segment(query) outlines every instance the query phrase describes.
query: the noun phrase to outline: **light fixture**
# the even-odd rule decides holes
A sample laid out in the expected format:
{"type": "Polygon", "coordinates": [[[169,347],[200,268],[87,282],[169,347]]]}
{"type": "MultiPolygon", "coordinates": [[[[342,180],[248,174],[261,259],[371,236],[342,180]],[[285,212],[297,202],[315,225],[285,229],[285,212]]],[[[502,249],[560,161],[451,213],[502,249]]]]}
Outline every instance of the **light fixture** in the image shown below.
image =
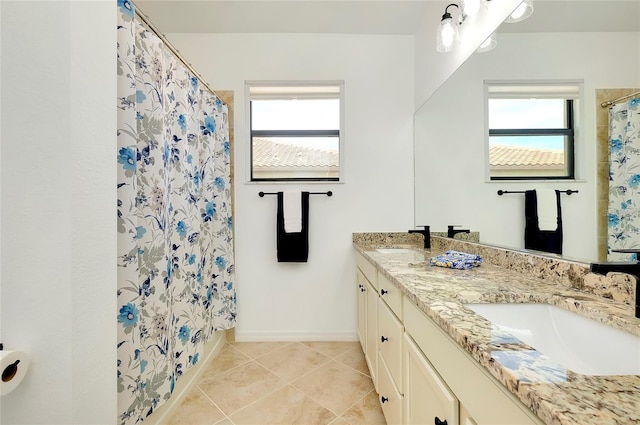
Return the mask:
{"type": "Polygon", "coordinates": [[[476,16],[485,4],[485,0],[461,0],[462,9],[462,13],[467,17],[472,18],[476,16]]]}
{"type": "Polygon", "coordinates": [[[497,37],[496,32],[494,32],[480,45],[476,51],[480,53],[485,52],[487,52],[494,49],[497,45],[497,37]]]}
{"type": "Polygon", "coordinates": [[[517,8],[506,18],[504,22],[509,23],[514,23],[522,21],[529,17],[533,12],[533,0],[523,0],[517,8]]]}
{"type": "Polygon", "coordinates": [[[442,16],[440,24],[437,30],[437,52],[447,52],[451,51],[455,43],[459,41],[458,23],[454,22],[452,16],[448,11],[449,8],[453,6],[459,8],[458,4],[452,3],[445,8],[445,12],[442,16]]]}

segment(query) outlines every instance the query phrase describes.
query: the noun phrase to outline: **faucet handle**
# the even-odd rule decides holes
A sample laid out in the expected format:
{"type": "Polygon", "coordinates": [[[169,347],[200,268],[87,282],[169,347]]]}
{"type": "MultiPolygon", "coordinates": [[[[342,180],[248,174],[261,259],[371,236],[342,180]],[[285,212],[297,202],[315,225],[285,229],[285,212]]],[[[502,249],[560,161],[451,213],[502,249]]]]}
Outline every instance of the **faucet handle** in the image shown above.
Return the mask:
{"type": "Polygon", "coordinates": [[[425,229],[425,230],[429,230],[430,226],[431,225],[417,225],[415,226],[419,228],[421,227],[425,229]]]}

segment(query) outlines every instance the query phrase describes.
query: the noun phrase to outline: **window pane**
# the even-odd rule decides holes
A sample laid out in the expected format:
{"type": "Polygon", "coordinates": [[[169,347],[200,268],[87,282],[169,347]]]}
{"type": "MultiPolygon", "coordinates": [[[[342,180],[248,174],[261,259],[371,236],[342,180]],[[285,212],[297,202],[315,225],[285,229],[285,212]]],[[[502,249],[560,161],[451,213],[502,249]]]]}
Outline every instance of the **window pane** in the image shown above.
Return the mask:
{"type": "Polygon", "coordinates": [[[559,128],[565,128],[565,99],[489,99],[489,128],[494,129],[559,128]]]}
{"type": "Polygon", "coordinates": [[[340,126],[340,99],[284,99],[282,100],[251,100],[251,126],[252,130],[338,130],[340,126]]]}
{"type": "Polygon", "coordinates": [[[537,136],[493,136],[489,138],[489,153],[490,177],[568,177],[568,162],[565,148],[567,141],[565,136],[537,136]]]}
{"type": "Polygon", "coordinates": [[[309,178],[338,180],[339,174],[339,137],[253,137],[252,145],[253,179],[305,179],[309,178]]]}

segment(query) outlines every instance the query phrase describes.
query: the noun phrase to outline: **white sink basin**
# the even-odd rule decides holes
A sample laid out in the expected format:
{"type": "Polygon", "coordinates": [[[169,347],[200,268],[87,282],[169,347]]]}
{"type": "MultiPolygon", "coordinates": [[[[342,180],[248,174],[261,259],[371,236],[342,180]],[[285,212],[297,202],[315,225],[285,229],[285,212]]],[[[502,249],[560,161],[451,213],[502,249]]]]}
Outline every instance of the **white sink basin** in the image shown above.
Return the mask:
{"type": "Polygon", "coordinates": [[[387,254],[410,253],[416,253],[413,250],[404,248],[379,248],[375,250],[380,253],[387,254]]]}
{"type": "Polygon", "coordinates": [[[500,331],[507,332],[534,348],[565,368],[585,375],[640,375],[640,337],[603,324],[588,318],[552,305],[544,304],[466,304],[467,307],[488,320],[500,331]]]}

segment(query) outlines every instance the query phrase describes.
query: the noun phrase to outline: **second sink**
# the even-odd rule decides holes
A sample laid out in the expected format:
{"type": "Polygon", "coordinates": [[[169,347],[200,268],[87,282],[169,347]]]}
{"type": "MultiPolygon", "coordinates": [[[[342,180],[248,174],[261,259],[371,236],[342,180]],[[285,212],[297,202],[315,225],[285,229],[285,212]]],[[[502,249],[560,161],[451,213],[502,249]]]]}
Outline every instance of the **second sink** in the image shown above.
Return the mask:
{"type": "Polygon", "coordinates": [[[640,375],[640,337],[603,324],[591,319],[549,304],[466,304],[465,306],[488,320],[502,331],[507,332],[534,348],[565,368],[586,375],[640,375]]]}

